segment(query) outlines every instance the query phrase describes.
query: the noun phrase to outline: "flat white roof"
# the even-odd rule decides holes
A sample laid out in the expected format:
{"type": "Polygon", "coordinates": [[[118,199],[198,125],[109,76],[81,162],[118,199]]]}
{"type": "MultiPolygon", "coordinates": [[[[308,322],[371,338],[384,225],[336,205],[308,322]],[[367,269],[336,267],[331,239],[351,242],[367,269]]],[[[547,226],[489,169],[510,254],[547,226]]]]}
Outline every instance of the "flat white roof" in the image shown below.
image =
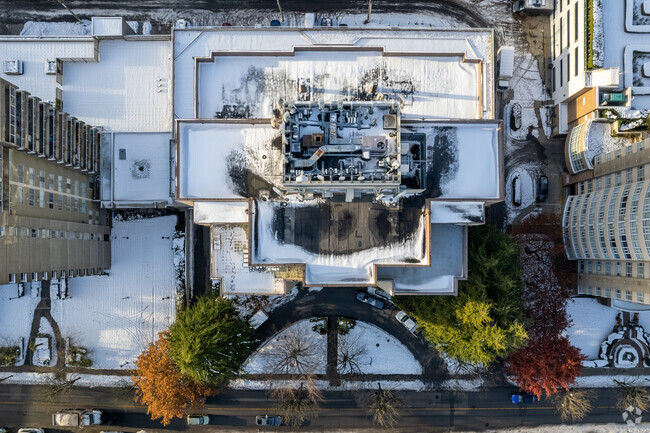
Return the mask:
{"type": "Polygon", "coordinates": [[[492,33],[488,31],[452,31],[409,29],[300,29],[296,28],[256,29],[201,28],[174,31],[174,116],[178,118],[213,117],[227,105],[244,112],[242,117],[268,116],[278,98],[297,99],[297,79],[309,80],[312,92],[325,99],[355,99],[354,95],[367,79],[378,81],[379,90],[388,98],[397,99],[398,93],[405,100],[404,116],[435,116],[441,118],[479,118],[492,117],[492,33]],[[207,57],[216,52],[215,62],[198,63],[198,84],[195,79],[195,58],[207,57]],[[195,83],[198,87],[199,113],[195,113],[195,83]],[[246,116],[246,105],[251,115],[246,116]]]}
{"type": "Polygon", "coordinates": [[[119,207],[139,204],[164,203],[171,204],[170,189],[171,180],[170,149],[171,133],[107,133],[102,136],[101,151],[101,166],[102,194],[101,199],[104,205],[110,207],[113,202],[119,207]]]}
{"type": "Polygon", "coordinates": [[[474,201],[467,202],[463,201],[459,202],[455,201],[430,201],[431,219],[431,223],[438,223],[465,224],[476,224],[484,222],[484,202],[474,201]]]}
{"type": "Polygon", "coordinates": [[[171,41],[149,40],[123,40],[103,40],[99,42],[99,61],[86,63],[82,62],[65,62],[63,68],[63,110],[85,122],[119,132],[156,132],[171,131],[172,122],[171,111],[171,73],[172,69],[171,52],[171,41]]]}
{"type": "Polygon", "coordinates": [[[4,37],[0,40],[0,57],[3,65],[5,60],[15,59],[23,61],[23,75],[8,75],[3,72],[4,68],[0,67],[0,77],[8,81],[31,94],[44,100],[56,101],[56,75],[45,74],[45,60],[54,60],[58,58],[73,59],[94,59],[95,53],[95,43],[93,39],[88,37],[4,37]]]}
{"type": "Polygon", "coordinates": [[[202,123],[180,122],[178,132],[179,159],[178,166],[179,198],[213,199],[218,198],[247,198],[246,185],[248,173],[265,173],[265,178],[270,178],[272,173],[276,173],[277,177],[281,179],[281,168],[267,169],[267,164],[273,164],[275,159],[271,147],[273,140],[280,136],[280,131],[272,128],[270,124],[250,124],[202,123]]]}
{"type": "Polygon", "coordinates": [[[201,224],[249,223],[249,218],[248,213],[249,209],[249,205],[248,201],[229,202],[213,201],[195,201],[193,206],[194,212],[194,223],[201,224]]]}

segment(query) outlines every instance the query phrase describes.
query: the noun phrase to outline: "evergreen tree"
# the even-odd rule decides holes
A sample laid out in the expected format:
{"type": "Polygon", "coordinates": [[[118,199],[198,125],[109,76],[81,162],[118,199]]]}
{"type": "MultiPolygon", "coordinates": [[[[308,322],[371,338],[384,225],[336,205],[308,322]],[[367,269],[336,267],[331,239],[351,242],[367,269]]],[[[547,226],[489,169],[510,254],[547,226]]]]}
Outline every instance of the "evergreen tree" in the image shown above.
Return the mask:
{"type": "Polygon", "coordinates": [[[222,298],[201,297],[189,308],[179,312],[175,323],[170,327],[169,336],[170,355],[183,374],[202,384],[216,384],[235,376],[238,372],[241,365],[250,354],[256,342],[250,324],[240,317],[231,300],[222,298]]]}
{"type": "Polygon", "coordinates": [[[528,336],[524,327],[523,304],[521,297],[521,275],[518,262],[518,245],[507,235],[493,227],[485,225],[471,227],[469,231],[468,254],[468,281],[459,281],[459,291],[458,296],[395,297],[396,303],[416,319],[425,336],[438,350],[460,361],[486,365],[491,363],[524,345],[528,336]]]}

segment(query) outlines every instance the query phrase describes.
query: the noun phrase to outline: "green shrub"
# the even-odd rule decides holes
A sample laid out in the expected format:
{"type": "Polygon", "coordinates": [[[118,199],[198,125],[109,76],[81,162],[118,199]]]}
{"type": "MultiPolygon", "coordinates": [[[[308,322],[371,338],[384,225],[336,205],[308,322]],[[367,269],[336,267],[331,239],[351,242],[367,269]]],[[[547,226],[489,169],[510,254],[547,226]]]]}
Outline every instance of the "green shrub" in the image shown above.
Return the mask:
{"type": "Polygon", "coordinates": [[[353,329],[356,325],[356,320],[348,318],[344,318],[342,317],[337,319],[337,331],[339,335],[347,335],[351,329],[353,329]]]}
{"type": "Polygon", "coordinates": [[[0,347],[0,366],[11,366],[15,364],[20,354],[20,348],[17,346],[8,346],[4,347],[0,347]]]}
{"type": "Polygon", "coordinates": [[[327,317],[315,317],[317,318],[312,318],[311,317],[310,322],[315,324],[311,327],[313,331],[323,335],[327,333],[328,321],[327,317]]]}
{"type": "Polygon", "coordinates": [[[66,359],[66,363],[68,366],[85,367],[92,367],[92,360],[88,356],[88,351],[86,347],[81,347],[69,346],[66,359]]]}

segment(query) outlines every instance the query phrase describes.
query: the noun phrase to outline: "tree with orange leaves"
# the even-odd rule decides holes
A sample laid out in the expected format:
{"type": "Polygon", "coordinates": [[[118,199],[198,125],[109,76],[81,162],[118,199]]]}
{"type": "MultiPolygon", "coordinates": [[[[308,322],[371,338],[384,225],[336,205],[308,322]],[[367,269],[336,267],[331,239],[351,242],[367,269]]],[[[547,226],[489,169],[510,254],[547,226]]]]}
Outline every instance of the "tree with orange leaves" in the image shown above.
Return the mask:
{"type": "Polygon", "coordinates": [[[167,338],[167,332],[161,332],[157,341],[151,344],[137,359],[135,363],[136,369],[131,372],[136,391],[136,400],[147,406],[147,412],[154,420],[160,418],[163,425],[168,425],[174,417],[182,417],[186,410],[196,409],[205,403],[205,397],[209,395],[209,388],[198,384],[192,379],[182,375],[179,369],[169,355],[169,346],[167,338]]]}

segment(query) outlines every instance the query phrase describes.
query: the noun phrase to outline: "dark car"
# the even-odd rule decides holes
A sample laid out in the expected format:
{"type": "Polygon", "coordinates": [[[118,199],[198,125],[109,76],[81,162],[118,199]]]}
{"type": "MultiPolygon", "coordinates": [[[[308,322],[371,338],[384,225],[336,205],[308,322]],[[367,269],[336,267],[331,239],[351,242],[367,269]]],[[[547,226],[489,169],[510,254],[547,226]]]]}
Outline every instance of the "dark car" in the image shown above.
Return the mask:
{"type": "Polygon", "coordinates": [[[511,399],[512,403],[517,404],[530,404],[534,403],[538,401],[538,399],[535,395],[531,394],[521,393],[516,393],[511,395],[511,399]]]}
{"type": "Polygon", "coordinates": [[[374,298],[363,292],[358,292],[356,295],[357,300],[364,303],[368,304],[378,309],[383,309],[384,307],[384,303],[378,299],[374,298]]]}
{"type": "Polygon", "coordinates": [[[516,206],[520,206],[521,204],[522,197],[521,188],[521,183],[519,175],[517,175],[513,178],[512,183],[512,203],[516,206]]]}
{"type": "Polygon", "coordinates": [[[542,176],[538,178],[537,193],[537,200],[540,201],[544,201],[547,199],[548,195],[548,180],[546,176],[542,176]]]}

